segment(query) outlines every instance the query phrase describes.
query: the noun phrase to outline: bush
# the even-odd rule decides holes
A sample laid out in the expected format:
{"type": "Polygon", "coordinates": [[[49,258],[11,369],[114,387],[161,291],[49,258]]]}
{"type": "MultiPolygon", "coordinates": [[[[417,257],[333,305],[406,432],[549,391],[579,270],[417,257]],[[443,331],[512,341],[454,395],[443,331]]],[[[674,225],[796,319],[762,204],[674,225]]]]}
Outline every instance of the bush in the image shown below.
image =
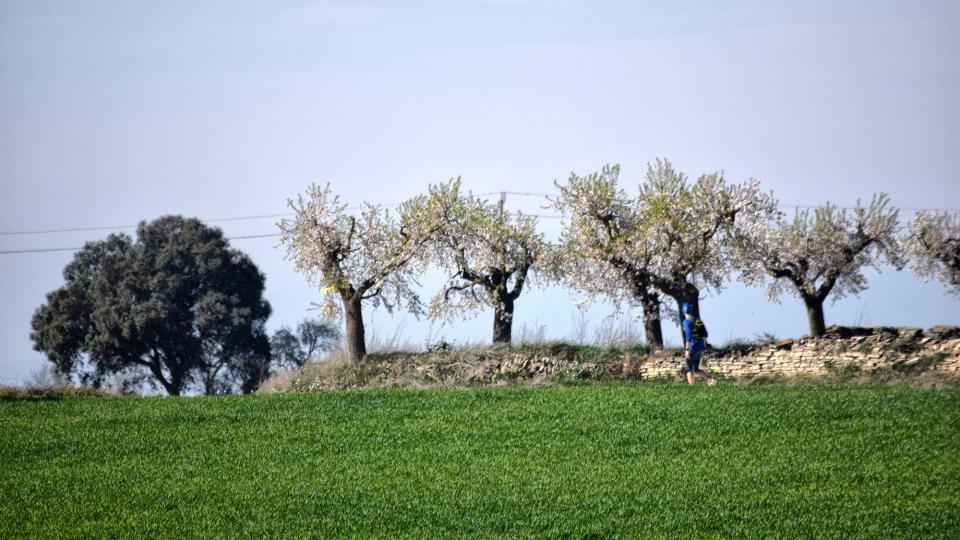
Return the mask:
{"type": "Polygon", "coordinates": [[[897,361],[891,368],[894,372],[902,374],[911,374],[922,373],[933,369],[942,362],[948,355],[943,352],[938,352],[930,355],[925,355],[913,360],[897,361]]]}
{"type": "Polygon", "coordinates": [[[100,390],[86,387],[78,387],[71,385],[58,386],[38,387],[34,386],[22,387],[4,386],[0,387],[0,401],[31,399],[39,400],[44,399],[59,399],[73,397],[106,397],[110,395],[100,390]]]}
{"type": "Polygon", "coordinates": [[[825,366],[828,372],[833,376],[843,380],[848,380],[861,374],[862,374],[862,368],[857,362],[849,362],[839,365],[832,362],[827,362],[825,366]]]}

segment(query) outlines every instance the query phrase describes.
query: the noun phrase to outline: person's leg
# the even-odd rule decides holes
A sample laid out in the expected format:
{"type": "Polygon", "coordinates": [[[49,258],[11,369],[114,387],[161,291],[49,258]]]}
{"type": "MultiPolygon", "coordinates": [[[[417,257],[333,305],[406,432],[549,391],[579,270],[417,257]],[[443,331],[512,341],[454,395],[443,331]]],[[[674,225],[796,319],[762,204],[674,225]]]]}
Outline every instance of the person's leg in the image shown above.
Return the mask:
{"type": "Polygon", "coordinates": [[[688,383],[692,385],[697,375],[707,380],[710,385],[714,384],[715,380],[709,376],[706,372],[700,369],[700,363],[703,350],[691,350],[689,363],[692,370],[688,369],[688,383]]]}
{"type": "Polygon", "coordinates": [[[698,370],[696,374],[705,379],[706,379],[709,385],[712,385],[716,383],[716,379],[712,378],[709,374],[702,370],[698,370]]]}
{"type": "Polygon", "coordinates": [[[692,351],[685,357],[685,364],[686,378],[689,386],[693,386],[695,383],[695,376],[698,366],[693,362],[694,354],[692,351]]]}

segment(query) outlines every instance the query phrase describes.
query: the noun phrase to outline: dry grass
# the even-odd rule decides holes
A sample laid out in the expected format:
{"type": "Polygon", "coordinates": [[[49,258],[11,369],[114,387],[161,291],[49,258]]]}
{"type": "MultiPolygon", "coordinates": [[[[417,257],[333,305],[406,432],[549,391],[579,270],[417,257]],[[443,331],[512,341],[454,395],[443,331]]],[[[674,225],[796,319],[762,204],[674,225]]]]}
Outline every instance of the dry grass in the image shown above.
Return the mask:
{"type": "MultiPolygon", "coordinates": [[[[296,371],[279,373],[267,380],[260,388],[261,393],[309,392],[355,388],[419,388],[434,387],[447,388],[506,384],[513,385],[543,387],[591,382],[625,382],[637,379],[623,368],[625,358],[642,358],[651,353],[643,347],[626,348],[581,346],[555,342],[546,344],[468,348],[449,348],[420,353],[394,352],[372,353],[361,363],[351,363],[341,356],[335,356],[321,362],[311,363],[296,371]]],[[[951,388],[960,386],[960,379],[935,370],[939,357],[931,357],[928,361],[881,371],[864,372],[855,366],[837,366],[824,376],[801,375],[797,376],[764,375],[734,378],[730,381],[737,385],[767,385],[793,386],[855,384],[906,385],[919,388],[951,388]]]]}
{"type": "Polygon", "coordinates": [[[567,337],[570,342],[577,345],[590,345],[595,347],[629,349],[634,348],[644,343],[642,320],[631,310],[605,317],[591,332],[591,321],[585,309],[580,309],[572,316],[571,329],[567,337]]]}
{"type": "Polygon", "coordinates": [[[65,386],[47,387],[33,387],[29,386],[21,387],[4,386],[0,387],[0,401],[15,400],[22,400],[59,399],[73,397],[107,397],[111,395],[97,389],[82,387],[78,387],[71,385],[63,385],[65,386]]]}
{"type": "Polygon", "coordinates": [[[103,390],[74,386],[70,381],[51,366],[45,365],[30,373],[24,381],[24,385],[19,387],[9,386],[0,386],[0,401],[31,399],[58,399],[70,397],[103,397],[111,395],[103,390]]]}

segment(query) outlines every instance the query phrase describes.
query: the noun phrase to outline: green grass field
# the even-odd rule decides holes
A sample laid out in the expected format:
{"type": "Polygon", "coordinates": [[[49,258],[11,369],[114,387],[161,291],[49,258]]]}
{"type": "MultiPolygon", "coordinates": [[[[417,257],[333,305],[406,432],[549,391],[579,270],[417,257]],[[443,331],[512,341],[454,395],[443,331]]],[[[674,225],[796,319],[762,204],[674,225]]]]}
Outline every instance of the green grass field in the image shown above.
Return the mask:
{"type": "Polygon", "coordinates": [[[74,399],[0,402],[0,537],[367,536],[630,537],[645,536],[960,537],[960,391],[878,387],[696,387],[645,385],[439,390],[398,390],[212,398],[74,399]]]}

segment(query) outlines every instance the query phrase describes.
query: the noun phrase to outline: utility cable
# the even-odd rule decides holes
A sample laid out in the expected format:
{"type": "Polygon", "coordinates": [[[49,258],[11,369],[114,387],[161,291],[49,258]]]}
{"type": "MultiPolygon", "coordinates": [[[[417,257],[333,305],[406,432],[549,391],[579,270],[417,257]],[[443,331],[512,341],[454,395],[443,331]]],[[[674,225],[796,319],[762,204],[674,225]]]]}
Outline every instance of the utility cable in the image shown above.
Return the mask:
{"type": "MultiPolygon", "coordinates": [[[[55,252],[76,251],[83,249],[82,247],[58,247],[56,248],[17,249],[15,250],[0,250],[0,255],[55,252]]],[[[267,234],[247,235],[228,237],[224,237],[225,240],[241,240],[252,239],[273,238],[282,236],[282,233],[271,233],[267,234]]]]}

